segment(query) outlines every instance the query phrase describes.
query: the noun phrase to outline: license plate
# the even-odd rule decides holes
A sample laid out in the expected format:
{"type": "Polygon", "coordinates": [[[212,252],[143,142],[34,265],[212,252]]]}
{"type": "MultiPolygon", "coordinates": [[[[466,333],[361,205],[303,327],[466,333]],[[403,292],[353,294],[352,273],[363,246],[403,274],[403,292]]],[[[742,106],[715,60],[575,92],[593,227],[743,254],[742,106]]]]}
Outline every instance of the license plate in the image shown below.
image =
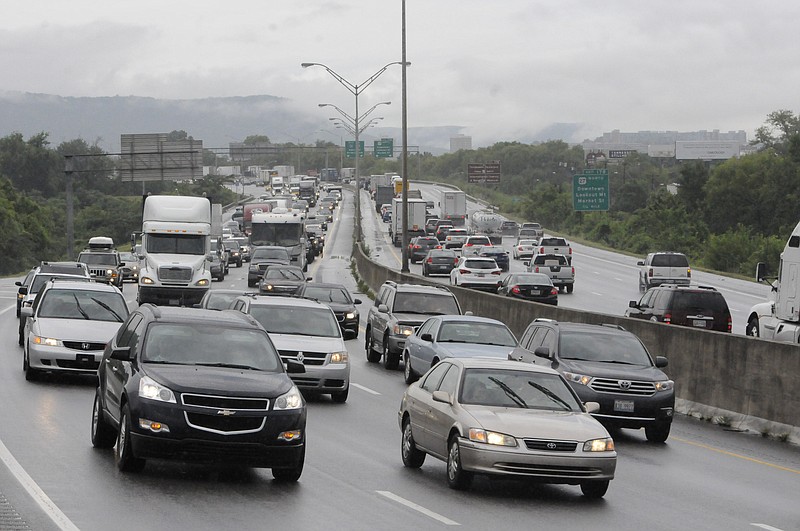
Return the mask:
{"type": "Polygon", "coordinates": [[[534,289],[530,290],[530,294],[533,295],[540,295],[540,291],[538,290],[532,290],[534,289]]]}
{"type": "Polygon", "coordinates": [[[706,328],[706,321],[704,320],[693,320],[693,326],[695,327],[706,328]]]}
{"type": "Polygon", "coordinates": [[[614,400],[614,411],[621,412],[630,413],[634,413],[634,402],[626,400],[614,400]]]}
{"type": "Polygon", "coordinates": [[[483,273],[477,273],[477,276],[480,278],[484,277],[486,275],[483,273]]]}

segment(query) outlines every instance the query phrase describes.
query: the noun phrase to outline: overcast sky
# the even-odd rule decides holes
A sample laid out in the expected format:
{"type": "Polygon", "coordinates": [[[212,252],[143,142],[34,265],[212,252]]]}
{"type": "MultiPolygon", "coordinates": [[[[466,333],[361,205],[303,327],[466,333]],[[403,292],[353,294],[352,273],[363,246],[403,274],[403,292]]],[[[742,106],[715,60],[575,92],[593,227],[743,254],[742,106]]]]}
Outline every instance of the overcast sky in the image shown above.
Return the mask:
{"type": "MultiPolygon", "coordinates": [[[[449,0],[407,0],[408,126],[461,126],[477,146],[529,137],[554,123],[581,123],[576,142],[612,130],[746,130],[749,138],[769,112],[785,108],[797,113],[800,82],[800,3],[796,0],[750,1],[672,0],[668,2],[623,1],[449,0]]],[[[401,60],[401,0],[233,0],[226,2],[182,1],[1,0],[0,11],[0,91],[17,91],[72,96],[139,96],[178,99],[265,94],[286,98],[300,111],[326,118],[334,115],[316,104],[333,103],[352,114],[355,98],[321,68],[301,69],[300,62],[322,62],[356,85],[362,83],[388,62],[401,60]]],[[[381,126],[401,126],[401,68],[393,65],[358,98],[361,112],[380,101],[392,101],[391,107],[381,107],[373,116],[384,116],[381,126]]],[[[306,143],[321,135],[310,130],[306,143]]]]}

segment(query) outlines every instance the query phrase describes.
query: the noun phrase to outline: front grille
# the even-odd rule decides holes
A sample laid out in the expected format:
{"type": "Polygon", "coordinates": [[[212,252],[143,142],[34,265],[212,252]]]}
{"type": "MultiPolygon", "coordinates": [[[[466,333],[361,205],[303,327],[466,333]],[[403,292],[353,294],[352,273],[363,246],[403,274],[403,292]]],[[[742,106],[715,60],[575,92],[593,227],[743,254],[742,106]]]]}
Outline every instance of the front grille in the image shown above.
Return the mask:
{"type": "Polygon", "coordinates": [[[531,450],[561,452],[574,452],[577,448],[577,443],[573,441],[541,440],[537,439],[525,439],[524,441],[527,448],[531,450]]]}
{"type": "Polygon", "coordinates": [[[651,396],[655,394],[655,384],[651,382],[633,381],[616,379],[602,378],[594,378],[590,384],[590,388],[595,391],[601,393],[606,393],[621,394],[633,396],[651,396]]]}
{"type": "Polygon", "coordinates": [[[161,281],[189,282],[192,278],[192,268],[181,267],[163,266],[158,269],[158,276],[161,281]]]}
{"type": "Polygon", "coordinates": [[[282,361],[293,360],[303,361],[301,362],[305,365],[314,366],[319,366],[325,363],[327,356],[327,352],[311,352],[287,350],[279,350],[279,354],[282,360],[282,361]]]}
{"type": "Polygon", "coordinates": [[[107,268],[100,268],[96,269],[93,268],[89,269],[90,275],[94,277],[106,277],[107,268]]]}
{"type": "Polygon", "coordinates": [[[95,351],[104,350],[106,343],[92,342],[68,341],[63,341],[64,347],[75,350],[88,351],[95,351]]]}
{"type": "Polygon", "coordinates": [[[293,374],[291,376],[292,381],[297,385],[301,387],[319,387],[320,379],[316,378],[300,376],[293,374]]]}
{"type": "Polygon", "coordinates": [[[90,370],[94,371],[98,370],[100,364],[99,361],[87,361],[69,360],[57,359],[55,361],[57,367],[65,369],[84,370],[90,370]]]}
{"type": "Polygon", "coordinates": [[[192,394],[185,393],[180,396],[183,404],[191,407],[194,411],[185,411],[184,413],[187,424],[196,429],[226,435],[249,433],[260,431],[266,423],[266,413],[269,409],[269,400],[265,398],[236,397],[192,394]]]}
{"type": "Polygon", "coordinates": [[[344,321],[345,316],[345,312],[334,312],[337,320],[340,323],[344,321]]]}
{"type": "Polygon", "coordinates": [[[202,430],[228,434],[237,433],[250,433],[260,431],[263,427],[266,421],[266,416],[248,417],[238,417],[234,415],[227,416],[223,415],[214,415],[202,413],[197,413],[185,412],[185,417],[188,425],[202,430]]]}
{"type": "Polygon", "coordinates": [[[589,478],[603,474],[601,469],[589,467],[578,467],[536,464],[518,463],[496,463],[494,467],[502,471],[508,472],[521,475],[550,477],[589,478]]]}

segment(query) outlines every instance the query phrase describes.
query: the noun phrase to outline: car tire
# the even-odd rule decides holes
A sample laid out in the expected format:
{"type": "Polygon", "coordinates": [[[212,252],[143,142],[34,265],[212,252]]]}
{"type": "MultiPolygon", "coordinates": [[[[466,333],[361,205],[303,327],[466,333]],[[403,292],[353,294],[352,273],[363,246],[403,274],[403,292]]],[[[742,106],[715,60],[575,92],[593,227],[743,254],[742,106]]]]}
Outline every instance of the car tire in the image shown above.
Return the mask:
{"type": "Polygon", "coordinates": [[[383,358],[384,368],[387,370],[394,370],[398,369],[399,365],[400,358],[400,354],[392,354],[389,347],[389,342],[388,335],[385,335],[383,342],[383,358]]]}
{"type": "Polygon", "coordinates": [[[420,468],[424,463],[426,457],[426,453],[418,449],[413,438],[410,421],[407,417],[403,423],[402,437],[401,442],[401,455],[404,466],[408,468],[420,468]]]}
{"type": "Polygon", "coordinates": [[[113,427],[105,419],[100,396],[100,389],[99,386],[96,390],[92,414],[91,429],[91,441],[94,448],[112,448],[116,441],[117,435],[113,427]]]}
{"type": "Polygon", "coordinates": [[[347,400],[349,392],[349,386],[342,391],[335,392],[331,393],[331,398],[333,402],[338,403],[345,403],[347,400]]]}
{"type": "Polygon", "coordinates": [[[428,277],[429,275],[426,268],[423,265],[422,274],[424,277],[428,277]]]}
{"type": "Polygon", "coordinates": [[[452,436],[448,444],[447,467],[447,478],[448,486],[455,490],[465,490],[469,488],[473,478],[473,473],[463,471],[460,454],[460,449],[457,436],[452,436]]]}
{"type": "Polygon", "coordinates": [[[645,434],[648,441],[654,443],[664,443],[668,439],[671,428],[671,422],[658,422],[645,427],[645,434]]]}
{"type": "Polygon", "coordinates": [[[30,364],[28,352],[24,352],[23,368],[25,375],[26,381],[37,381],[40,371],[31,367],[30,364]]]}
{"type": "Polygon", "coordinates": [[[372,331],[368,328],[366,332],[365,347],[367,361],[371,363],[376,363],[380,361],[381,357],[381,353],[375,350],[374,345],[374,340],[372,336],[372,331]]]}
{"type": "Polygon", "coordinates": [[[403,354],[404,372],[404,380],[406,384],[411,384],[418,380],[418,376],[412,368],[410,360],[410,356],[406,350],[403,354]]]}
{"type": "Polygon", "coordinates": [[[756,338],[760,337],[759,328],[759,322],[757,317],[751,317],[748,321],[746,329],[746,336],[756,337],[756,338]]]}
{"type": "Polygon", "coordinates": [[[302,474],[304,465],[305,447],[304,443],[299,463],[296,466],[288,468],[272,468],[272,473],[275,480],[279,482],[294,482],[298,481],[302,474]]]}
{"type": "Polygon", "coordinates": [[[566,292],[569,294],[573,293],[574,287],[573,285],[567,285],[566,288],[566,292]]]}
{"type": "Polygon", "coordinates": [[[609,484],[609,480],[597,480],[595,481],[586,481],[581,483],[580,486],[582,492],[585,497],[591,499],[600,499],[606,494],[609,484]]]}
{"type": "Polygon", "coordinates": [[[639,278],[639,291],[640,293],[644,293],[646,291],[646,287],[644,282],[642,280],[641,275],[639,278]]]}
{"type": "Polygon", "coordinates": [[[118,469],[122,472],[140,472],[144,468],[146,461],[143,459],[135,457],[132,450],[130,410],[126,404],[123,408],[116,440],[115,449],[115,462],[118,469]]]}

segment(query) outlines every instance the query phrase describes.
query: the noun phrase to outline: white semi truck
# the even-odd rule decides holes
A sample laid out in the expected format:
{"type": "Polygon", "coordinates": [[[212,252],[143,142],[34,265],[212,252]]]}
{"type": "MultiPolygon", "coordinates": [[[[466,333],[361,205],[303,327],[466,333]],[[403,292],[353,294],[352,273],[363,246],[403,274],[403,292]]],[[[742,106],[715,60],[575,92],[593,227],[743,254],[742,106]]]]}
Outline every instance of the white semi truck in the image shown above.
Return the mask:
{"type": "Polygon", "coordinates": [[[458,190],[444,190],[441,192],[440,211],[440,219],[446,219],[451,221],[455,227],[464,226],[467,218],[466,196],[465,192],[458,190]]]}
{"type": "Polygon", "coordinates": [[[303,271],[307,271],[306,249],[305,212],[281,207],[277,207],[266,213],[254,213],[252,217],[250,237],[251,247],[264,246],[280,246],[288,249],[291,259],[291,264],[301,267],[303,271]]]}
{"type": "MultiPolygon", "coordinates": [[[[212,208],[210,200],[202,197],[152,195],[144,197],[138,292],[138,304],[148,303],[190,306],[200,301],[211,285],[210,264],[209,260],[212,208]]],[[[137,240],[134,233],[132,244],[137,240]]]]}
{"type": "MultiPolygon", "coordinates": [[[[415,198],[408,198],[408,222],[407,226],[410,238],[411,236],[425,236],[426,212],[427,203],[424,200],[415,198]]],[[[392,198],[392,214],[390,226],[390,236],[395,246],[401,246],[403,238],[402,230],[403,226],[402,217],[403,210],[402,203],[402,198],[392,198]]]]}
{"type": "MultiPolygon", "coordinates": [[[[747,335],[771,340],[795,343],[800,342],[800,273],[800,222],[794,229],[780,257],[777,277],[771,278],[772,296],[774,300],[757,304],[752,307],[748,315],[746,331],[747,335]]],[[[768,281],[766,274],[766,264],[758,263],[756,270],[757,281],[762,282],[768,281]]]]}

